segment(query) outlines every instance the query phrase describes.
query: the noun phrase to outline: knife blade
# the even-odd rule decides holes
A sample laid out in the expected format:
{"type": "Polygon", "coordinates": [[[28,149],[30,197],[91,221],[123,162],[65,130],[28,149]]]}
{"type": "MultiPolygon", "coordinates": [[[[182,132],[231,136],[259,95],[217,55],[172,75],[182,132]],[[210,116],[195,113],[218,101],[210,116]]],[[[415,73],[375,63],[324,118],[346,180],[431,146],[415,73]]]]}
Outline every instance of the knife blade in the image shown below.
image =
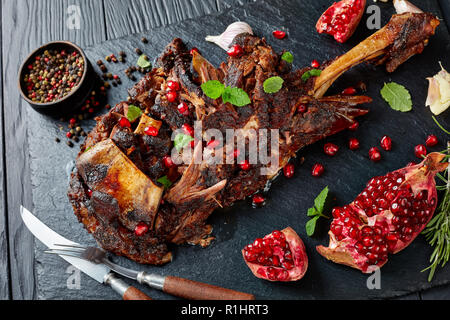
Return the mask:
{"type": "MultiPolygon", "coordinates": [[[[114,291],[120,294],[124,300],[151,300],[148,296],[139,290],[133,287],[128,285],[112,273],[110,268],[103,264],[95,264],[79,258],[63,256],[59,256],[78,269],[98,282],[112,287],[114,291]]],[[[77,243],[69,240],[54,231],[43,223],[28,210],[22,206],[20,208],[20,214],[25,225],[34,236],[46,246],[50,249],[56,249],[56,244],[73,245],[80,245],[77,243]]]]}

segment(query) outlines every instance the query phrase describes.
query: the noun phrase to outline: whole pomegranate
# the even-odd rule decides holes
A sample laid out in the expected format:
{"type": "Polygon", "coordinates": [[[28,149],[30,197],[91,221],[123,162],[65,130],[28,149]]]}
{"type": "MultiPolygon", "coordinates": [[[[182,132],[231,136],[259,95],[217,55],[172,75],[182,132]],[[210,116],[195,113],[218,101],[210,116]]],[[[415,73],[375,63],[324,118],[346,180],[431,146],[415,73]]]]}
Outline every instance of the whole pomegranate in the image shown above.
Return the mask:
{"type": "Polygon", "coordinates": [[[318,33],[325,33],[334,36],[335,40],[341,43],[345,42],[353,35],[363,15],[366,3],[366,0],[343,0],[336,3],[336,2],[323,13],[316,25],[316,29],[318,33]]]}
{"type": "Polygon", "coordinates": [[[404,168],[381,177],[376,177],[370,180],[363,192],[359,195],[354,202],[341,208],[335,208],[332,213],[334,218],[331,224],[329,233],[330,239],[328,247],[318,246],[317,251],[326,258],[336,263],[347,265],[360,270],[365,273],[370,273],[387,262],[389,254],[394,254],[404,249],[417,237],[430,221],[437,206],[437,194],[435,180],[435,175],[447,168],[448,163],[441,163],[445,156],[439,153],[432,153],[420,164],[404,168]]]}
{"type": "Polygon", "coordinates": [[[255,276],[259,278],[271,281],[296,281],[302,278],[307,271],[308,263],[308,259],[305,247],[303,242],[297,234],[292,228],[289,227],[281,231],[275,231],[261,239],[256,239],[253,243],[246,246],[242,251],[243,256],[246,263],[255,276]]]}

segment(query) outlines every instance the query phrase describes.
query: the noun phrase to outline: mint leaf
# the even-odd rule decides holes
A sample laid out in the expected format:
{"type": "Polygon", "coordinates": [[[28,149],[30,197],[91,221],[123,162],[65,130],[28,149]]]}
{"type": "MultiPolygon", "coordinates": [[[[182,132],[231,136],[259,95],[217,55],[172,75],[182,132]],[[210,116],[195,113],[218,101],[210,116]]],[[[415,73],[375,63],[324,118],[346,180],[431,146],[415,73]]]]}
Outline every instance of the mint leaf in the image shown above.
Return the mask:
{"type": "Polygon", "coordinates": [[[175,137],[174,141],[174,145],[178,152],[180,151],[190,143],[195,140],[194,139],[194,138],[188,135],[184,134],[179,134],[175,137]]]}
{"type": "Polygon", "coordinates": [[[301,78],[303,82],[306,82],[310,77],[315,76],[320,76],[322,71],[318,69],[311,69],[303,74],[301,78]]]}
{"type": "Polygon", "coordinates": [[[313,236],[315,232],[317,222],[320,217],[321,216],[316,216],[307,222],[306,227],[306,231],[308,236],[313,236]]]}
{"type": "Polygon", "coordinates": [[[169,189],[172,185],[173,183],[169,180],[167,176],[164,176],[160,178],[156,181],[161,184],[167,189],[169,189]]]}
{"type": "Polygon", "coordinates": [[[272,77],[265,80],[263,85],[264,87],[264,92],[270,94],[276,93],[276,92],[280,91],[283,86],[284,81],[281,77],[277,76],[276,77],[272,77]]]}
{"type": "Polygon", "coordinates": [[[148,57],[144,54],[140,56],[137,62],[137,65],[142,68],[149,69],[147,68],[151,68],[152,65],[148,59],[148,57]]]}
{"type": "Polygon", "coordinates": [[[221,83],[217,80],[211,80],[204,83],[201,86],[202,90],[205,95],[214,100],[219,98],[223,94],[225,89],[225,85],[221,83]]]}
{"type": "Polygon", "coordinates": [[[240,107],[246,106],[247,105],[251,103],[251,101],[248,95],[243,89],[239,88],[236,88],[226,87],[222,95],[222,96],[223,103],[230,103],[235,106],[240,107]]]}
{"type": "Polygon", "coordinates": [[[325,203],[328,196],[329,189],[328,186],[318,195],[314,202],[315,204],[315,208],[316,208],[318,212],[322,214],[324,209],[325,203]]]}
{"type": "Polygon", "coordinates": [[[384,86],[380,92],[383,98],[390,106],[394,110],[403,112],[407,112],[412,110],[412,103],[411,96],[408,90],[403,86],[394,82],[389,82],[391,83],[384,84],[384,86]]]}
{"type": "Polygon", "coordinates": [[[134,122],[137,119],[142,115],[142,110],[138,107],[133,105],[129,105],[127,114],[127,118],[130,122],[134,122]]]}
{"type": "Polygon", "coordinates": [[[281,59],[287,62],[292,64],[294,59],[294,57],[292,53],[290,52],[286,52],[282,55],[281,59]]]}
{"type": "Polygon", "coordinates": [[[307,216],[312,217],[319,215],[320,215],[316,208],[310,208],[309,210],[308,208],[307,216]]]}

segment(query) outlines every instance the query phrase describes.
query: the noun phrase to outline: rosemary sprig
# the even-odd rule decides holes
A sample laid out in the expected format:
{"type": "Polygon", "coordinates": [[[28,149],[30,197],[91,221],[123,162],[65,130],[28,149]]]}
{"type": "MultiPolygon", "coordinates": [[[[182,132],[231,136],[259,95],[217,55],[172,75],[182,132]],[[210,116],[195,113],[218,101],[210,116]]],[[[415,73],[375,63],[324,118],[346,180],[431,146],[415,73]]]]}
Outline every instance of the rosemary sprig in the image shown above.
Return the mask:
{"type": "MultiPolygon", "coordinates": [[[[444,195],[440,204],[434,217],[427,226],[423,233],[431,246],[435,248],[430,258],[430,266],[421,272],[429,270],[428,282],[431,282],[439,265],[443,267],[446,265],[450,258],[450,172],[448,168],[445,172],[444,176],[440,175],[439,178],[447,184],[437,187],[438,190],[444,191],[444,195]]],[[[449,141],[447,151],[450,155],[450,143],[449,141]]],[[[434,120],[438,123],[436,119],[434,120]]],[[[450,157],[448,161],[450,162],[450,157]]],[[[440,124],[438,124],[441,128],[440,124]]]]}

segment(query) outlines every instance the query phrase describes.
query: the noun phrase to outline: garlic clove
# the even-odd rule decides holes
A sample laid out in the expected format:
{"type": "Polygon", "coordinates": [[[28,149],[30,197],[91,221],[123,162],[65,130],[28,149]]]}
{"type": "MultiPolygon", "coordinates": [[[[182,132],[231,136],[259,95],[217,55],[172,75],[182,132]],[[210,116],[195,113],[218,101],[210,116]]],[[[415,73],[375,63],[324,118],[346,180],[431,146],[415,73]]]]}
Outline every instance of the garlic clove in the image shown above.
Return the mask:
{"type": "Polygon", "coordinates": [[[428,94],[426,102],[426,106],[429,106],[433,114],[438,115],[445,111],[450,105],[450,74],[443,68],[441,63],[441,70],[438,74],[431,78],[426,78],[429,82],[429,87],[428,94]]]}
{"type": "Polygon", "coordinates": [[[423,11],[408,1],[404,0],[394,0],[393,3],[397,13],[398,14],[407,13],[405,12],[414,13],[423,13],[423,11]]]}
{"type": "Polygon", "coordinates": [[[226,51],[229,49],[233,41],[237,35],[244,33],[248,33],[253,35],[253,30],[248,24],[244,22],[239,21],[231,24],[227,28],[221,35],[215,36],[208,36],[204,39],[209,42],[213,42],[226,51]]]}

